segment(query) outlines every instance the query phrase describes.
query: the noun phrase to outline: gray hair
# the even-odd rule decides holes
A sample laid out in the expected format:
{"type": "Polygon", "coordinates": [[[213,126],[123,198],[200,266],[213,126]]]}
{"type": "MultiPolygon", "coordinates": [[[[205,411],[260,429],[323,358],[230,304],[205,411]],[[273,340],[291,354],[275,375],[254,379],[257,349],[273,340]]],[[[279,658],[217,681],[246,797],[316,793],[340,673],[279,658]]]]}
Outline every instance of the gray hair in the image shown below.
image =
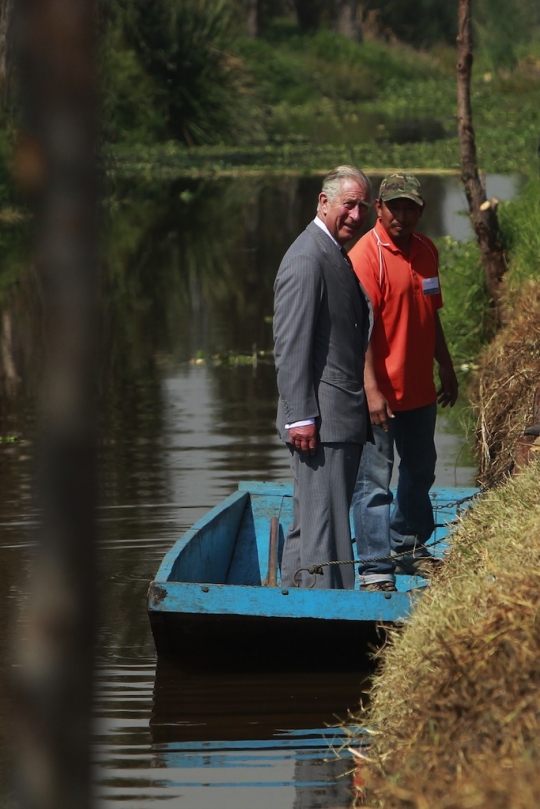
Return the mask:
{"type": "Polygon", "coordinates": [[[354,166],[350,165],[342,165],[335,168],[324,178],[321,191],[325,193],[331,204],[341,190],[341,186],[344,180],[351,179],[357,182],[372,193],[372,188],[370,180],[361,170],[354,166]]]}

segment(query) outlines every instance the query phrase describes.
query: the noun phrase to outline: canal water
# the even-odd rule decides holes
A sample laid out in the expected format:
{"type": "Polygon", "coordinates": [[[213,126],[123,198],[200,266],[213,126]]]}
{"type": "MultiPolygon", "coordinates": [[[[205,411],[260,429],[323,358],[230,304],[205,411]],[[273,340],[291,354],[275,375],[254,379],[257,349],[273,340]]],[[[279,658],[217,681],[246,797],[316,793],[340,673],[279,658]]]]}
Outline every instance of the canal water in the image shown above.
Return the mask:
{"type": "MultiPolygon", "coordinates": [[[[212,671],[189,673],[156,658],[145,608],[146,590],[164,554],[183,531],[244,480],[290,480],[287,455],[274,430],[276,391],[271,352],[272,284],[282,253],[313,216],[320,181],[307,178],[240,179],[133,185],[115,180],[105,212],[101,300],[99,578],[101,607],[96,689],[94,750],[97,805],[102,809],[171,806],[181,809],[286,809],[347,807],[351,800],[350,755],[341,725],[360,702],[369,672],[233,675],[212,671]]],[[[12,643],[20,627],[18,615],[28,593],[28,576],[38,518],[33,491],[37,406],[41,357],[40,300],[26,235],[7,229],[1,241],[0,307],[1,313],[0,498],[0,646],[3,678],[10,674],[12,643]]],[[[455,178],[426,177],[423,182],[429,205],[421,225],[428,235],[468,236],[464,197],[455,178]]],[[[464,449],[464,437],[441,418],[438,429],[438,485],[469,485],[475,473],[464,449]]],[[[11,757],[8,696],[0,693],[2,805],[9,806],[11,757]]],[[[489,178],[496,186],[491,195],[510,196],[514,189],[506,178],[489,178]]]]}

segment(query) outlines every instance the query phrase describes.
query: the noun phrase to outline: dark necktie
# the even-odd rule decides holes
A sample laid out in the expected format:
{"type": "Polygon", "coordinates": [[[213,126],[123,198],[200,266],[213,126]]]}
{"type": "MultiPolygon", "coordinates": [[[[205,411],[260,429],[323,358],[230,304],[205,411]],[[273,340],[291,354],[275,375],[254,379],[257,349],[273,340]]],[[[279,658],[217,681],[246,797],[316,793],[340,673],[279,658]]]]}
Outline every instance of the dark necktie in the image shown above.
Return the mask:
{"type": "Polygon", "coordinates": [[[347,252],[343,246],[342,246],[339,248],[341,253],[351,267],[352,267],[352,263],[349,257],[347,252]]]}
{"type": "Polygon", "coordinates": [[[349,257],[347,252],[344,247],[340,247],[340,251],[356,278],[356,274],[354,272],[353,266],[350,258],[349,257]]]}

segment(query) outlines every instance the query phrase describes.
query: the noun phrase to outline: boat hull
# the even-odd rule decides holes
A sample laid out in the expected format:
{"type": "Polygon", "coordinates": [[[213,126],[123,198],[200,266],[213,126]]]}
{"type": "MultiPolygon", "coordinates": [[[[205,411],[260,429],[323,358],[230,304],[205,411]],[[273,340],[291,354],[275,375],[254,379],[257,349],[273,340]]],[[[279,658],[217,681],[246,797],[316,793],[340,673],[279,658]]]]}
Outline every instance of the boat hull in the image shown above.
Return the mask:
{"type": "Polygon", "coordinates": [[[355,622],[339,620],[330,622],[319,619],[262,618],[253,616],[180,614],[154,615],[150,618],[157,652],[160,657],[180,658],[187,670],[218,671],[290,671],[306,669],[313,671],[365,669],[369,667],[373,651],[381,646],[386,637],[386,627],[375,622],[355,622]]]}
{"type": "MultiPolygon", "coordinates": [[[[394,593],[370,592],[355,590],[284,588],[279,584],[279,564],[272,577],[271,565],[280,558],[286,530],[292,516],[292,488],[286,484],[251,482],[239,484],[239,490],[213,509],[177,542],[165,557],[148,591],[148,611],[157,653],[181,658],[184,663],[211,667],[215,664],[273,668],[306,666],[317,667],[356,665],[384,638],[384,627],[395,626],[407,620],[427,582],[416,577],[397,576],[399,591],[394,593]],[[272,554],[273,541],[278,551],[272,554]]],[[[432,541],[434,553],[442,553],[450,521],[455,517],[460,503],[468,503],[476,491],[472,489],[434,490],[433,498],[439,522],[432,541]]]]}

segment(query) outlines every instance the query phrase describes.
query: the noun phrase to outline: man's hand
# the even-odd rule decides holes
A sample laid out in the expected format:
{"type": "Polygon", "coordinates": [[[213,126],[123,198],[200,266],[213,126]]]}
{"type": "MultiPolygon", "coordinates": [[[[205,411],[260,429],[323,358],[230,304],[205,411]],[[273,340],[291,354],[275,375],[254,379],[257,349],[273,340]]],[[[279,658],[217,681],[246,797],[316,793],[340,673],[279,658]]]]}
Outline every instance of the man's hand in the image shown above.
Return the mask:
{"type": "Polygon", "coordinates": [[[453,407],[457,399],[458,393],[458,381],[452,364],[448,364],[439,366],[439,375],[441,384],[437,392],[438,402],[443,408],[447,406],[453,407]]]}
{"type": "Polygon", "coordinates": [[[371,423],[374,425],[380,426],[385,432],[388,432],[388,419],[395,417],[387,401],[379,389],[377,389],[370,392],[366,392],[371,423]]]}
{"type": "Polygon", "coordinates": [[[314,456],[317,446],[317,426],[314,424],[300,427],[293,427],[289,429],[289,441],[297,450],[314,456]]]}

